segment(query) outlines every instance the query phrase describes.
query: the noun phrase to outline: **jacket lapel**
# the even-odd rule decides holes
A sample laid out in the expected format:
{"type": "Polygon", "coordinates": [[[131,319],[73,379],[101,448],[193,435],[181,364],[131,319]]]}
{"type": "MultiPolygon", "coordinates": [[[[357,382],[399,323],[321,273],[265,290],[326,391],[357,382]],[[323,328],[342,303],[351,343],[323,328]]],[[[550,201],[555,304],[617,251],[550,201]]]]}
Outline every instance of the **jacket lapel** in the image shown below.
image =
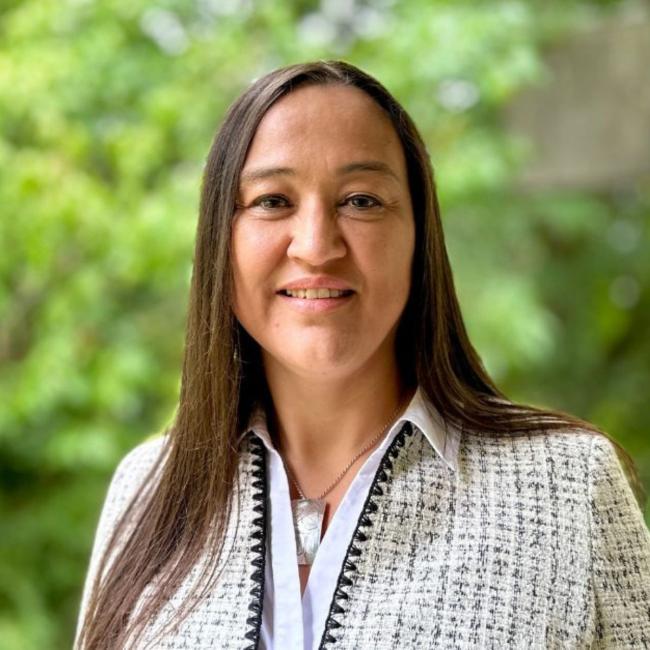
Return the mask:
{"type": "Polygon", "coordinates": [[[319,649],[323,650],[328,646],[336,643],[344,625],[352,588],[355,582],[358,560],[363,554],[365,545],[371,536],[374,517],[378,509],[378,501],[384,498],[386,484],[392,479],[393,469],[393,463],[400,453],[405,444],[407,436],[413,436],[413,428],[410,422],[406,422],[387,449],[376,471],[350,543],[346,552],[330,607],[319,649]]]}
{"type": "Polygon", "coordinates": [[[252,571],[249,576],[252,583],[250,590],[250,600],[248,607],[250,614],[246,621],[248,628],[244,636],[251,643],[245,646],[245,650],[256,650],[259,642],[265,583],[265,561],[266,551],[268,487],[266,472],[266,462],[264,445],[256,436],[252,436],[250,441],[252,492],[252,499],[254,516],[251,522],[251,530],[248,541],[251,558],[250,562],[252,571]]]}

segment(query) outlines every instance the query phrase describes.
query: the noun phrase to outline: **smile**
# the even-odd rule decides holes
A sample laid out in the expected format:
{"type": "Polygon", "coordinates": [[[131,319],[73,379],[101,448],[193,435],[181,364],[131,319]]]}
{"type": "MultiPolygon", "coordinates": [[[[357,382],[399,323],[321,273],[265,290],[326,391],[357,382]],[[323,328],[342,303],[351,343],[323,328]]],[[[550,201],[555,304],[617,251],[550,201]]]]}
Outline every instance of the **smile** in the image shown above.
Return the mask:
{"type": "Polygon", "coordinates": [[[341,290],[322,288],[316,289],[304,289],[282,290],[279,293],[290,297],[310,300],[317,299],[337,298],[344,297],[351,295],[354,291],[350,290],[341,290]]]}

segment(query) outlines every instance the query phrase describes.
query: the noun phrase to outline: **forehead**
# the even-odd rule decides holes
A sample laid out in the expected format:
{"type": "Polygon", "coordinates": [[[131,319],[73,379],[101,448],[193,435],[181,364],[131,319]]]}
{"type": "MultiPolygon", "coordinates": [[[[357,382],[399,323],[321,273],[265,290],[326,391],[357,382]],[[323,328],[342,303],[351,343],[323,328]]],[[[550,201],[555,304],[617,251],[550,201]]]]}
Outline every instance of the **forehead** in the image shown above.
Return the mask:
{"type": "Polygon", "coordinates": [[[247,156],[245,168],[263,163],[290,165],[301,159],[309,159],[322,164],[344,164],[359,159],[383,160],[400,175],[405,175],[405,164],[403,150],[397,134],[387,114],[373,99],[364,92],[353,86],[331,85],[310,85],[301,87],[278,100],[265,114],[256,131],[247,156]]]}

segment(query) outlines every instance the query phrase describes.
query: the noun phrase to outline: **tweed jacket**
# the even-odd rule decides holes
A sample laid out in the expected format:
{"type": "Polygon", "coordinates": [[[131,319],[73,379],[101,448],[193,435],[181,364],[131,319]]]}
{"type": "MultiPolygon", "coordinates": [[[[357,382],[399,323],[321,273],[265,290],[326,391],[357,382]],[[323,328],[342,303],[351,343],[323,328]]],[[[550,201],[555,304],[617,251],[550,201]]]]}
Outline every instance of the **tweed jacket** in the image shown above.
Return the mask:
{"type": "MultiPolygon", "coordinates": [[[[339,576],[320,647],[350,650],[524,648],[529,649],[650,648],[650,534],[609,439],[579,430],[518,436],[463,432],[458,445],[457,473],[451,470],[415,426],[407,421],[386,451],[376,472],[342,565],[331,568],[339,576]]],[[[158,637],[211,556],[207,551],[137,644],[129,647],[177,650],[252,649],[259,647],[269,515],[264,445],[251,433],[241,438],[240,470],[234,492],[236,503],[226,533],[219,578],[178,627],[158,637]]],[[[163,448],[162,438],[141,444],[124,458],[114,475],[100,519],[82,603],[82,614],[98,560],[114,523],[163,448]]]]}

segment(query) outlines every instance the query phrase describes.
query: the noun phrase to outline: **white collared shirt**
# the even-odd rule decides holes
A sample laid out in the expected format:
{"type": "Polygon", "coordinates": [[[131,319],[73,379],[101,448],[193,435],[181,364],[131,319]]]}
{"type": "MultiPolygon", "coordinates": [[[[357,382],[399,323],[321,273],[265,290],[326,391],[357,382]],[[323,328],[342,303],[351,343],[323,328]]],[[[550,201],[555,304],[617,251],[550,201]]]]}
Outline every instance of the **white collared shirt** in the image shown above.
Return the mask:
{"type": "Polygon", "coordinates": [[[315,650],[320,642],[341,566],[375,473],[385,452],[401,428],[403,422],[408,421],[420,429],[435,450],[452,469],[456,470],[459,439],[458,431],[451,427],[446,427],[442,419],[418,388],[404,413],[393,425],[381,443],[366,460],[351,483],[326,530],[311,568],[302,599],[301,595],[288,479],[283,462],[269,435],[263,412],[257,411],[252,417],[247,430],[252,430],[263,442],[267,450],[267,474],[269,482],[270,510],[270,533],[267,537],[265,576],[265,587],[261,633],[261,647],[267,650],[315,650]]]}

